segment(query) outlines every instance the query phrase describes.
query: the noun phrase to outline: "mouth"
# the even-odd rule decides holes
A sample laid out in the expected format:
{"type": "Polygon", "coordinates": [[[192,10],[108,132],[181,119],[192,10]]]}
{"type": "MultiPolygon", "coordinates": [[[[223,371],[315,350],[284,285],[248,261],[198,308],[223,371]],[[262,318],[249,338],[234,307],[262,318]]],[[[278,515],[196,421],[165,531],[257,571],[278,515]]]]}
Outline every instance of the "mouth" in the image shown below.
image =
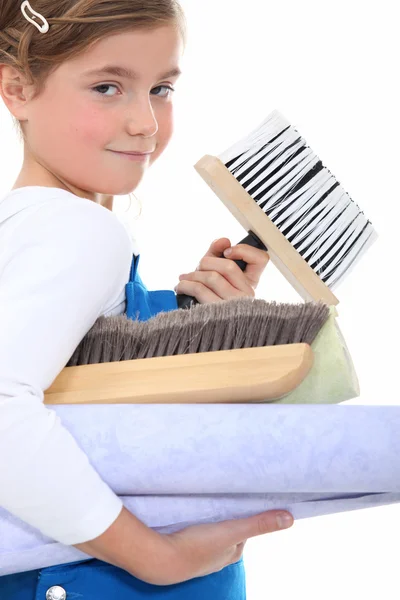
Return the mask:
{"type": "Polygon", "coordinates": [[[148,152],[141,152],[129,151],[131,152],[117,151],[111,150],[111,152],[123,158],[126,158],[135,161],[141,161],[143,162],[149,159],[149,158],[153,152],[154,151],[148,152]]]}
{"type": "Polygon", "coordinates": [[[153,153],[153,151],[142,152],[136,151],[117,151],[111,150],[114,152],[121,154],[126,154],[140,156],[145,156],[149,155],[153,153]]]}

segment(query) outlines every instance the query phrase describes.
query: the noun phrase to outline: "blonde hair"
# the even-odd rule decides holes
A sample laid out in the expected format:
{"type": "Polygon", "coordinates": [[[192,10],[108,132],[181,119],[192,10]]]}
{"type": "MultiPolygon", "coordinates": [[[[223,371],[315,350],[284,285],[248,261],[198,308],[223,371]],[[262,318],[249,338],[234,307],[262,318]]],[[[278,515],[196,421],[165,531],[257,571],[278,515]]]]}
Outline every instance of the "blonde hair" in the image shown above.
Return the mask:
{"type": "MultiPolygon", "coordinates": [[[[43,34],[25,18],[21,11],[22,0],[0,0],[0,63],[12,66],[25,76],[28,84],[33,86],[34,93],[32,98],[38,97],[43,89],[47,78],[60,64],[79,55],[101,39],[113,34],[136,29],[151,29],[168,24],[175,24],[182,36],[184,46],[186,42],[186,24],[184,12],[177,0],[56,0],[32,0],[31,7],[49,22],[49,31],[43,34]]],[[[19,129],[21,124],[14,119],[19,129]]]]}

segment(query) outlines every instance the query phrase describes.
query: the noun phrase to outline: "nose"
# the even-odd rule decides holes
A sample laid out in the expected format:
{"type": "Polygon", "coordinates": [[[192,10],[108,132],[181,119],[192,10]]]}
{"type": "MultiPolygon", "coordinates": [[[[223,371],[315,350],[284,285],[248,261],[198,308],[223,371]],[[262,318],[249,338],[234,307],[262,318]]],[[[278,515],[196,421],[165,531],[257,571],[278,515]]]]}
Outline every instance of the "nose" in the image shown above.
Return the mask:
{"type": "Polygon", "coordinates": [[[142,135],[146,137],[150,137],[156,134],[158,130],[158,123],[153,110],[148,94],[147,97],[137,97],[130,108],[127,121],[128,121],[127,125],[130,135],[142,135]]]}

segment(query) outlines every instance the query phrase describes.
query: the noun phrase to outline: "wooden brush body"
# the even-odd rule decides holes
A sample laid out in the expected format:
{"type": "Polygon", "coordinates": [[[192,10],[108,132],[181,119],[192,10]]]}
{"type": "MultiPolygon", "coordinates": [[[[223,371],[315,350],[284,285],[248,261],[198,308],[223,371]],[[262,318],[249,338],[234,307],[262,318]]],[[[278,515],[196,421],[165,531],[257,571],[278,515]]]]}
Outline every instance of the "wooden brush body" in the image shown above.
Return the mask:
{"type": "Polygon", "coordinates": [[[280,398],[296,388],[307,375],[313,364],[313,353],[309,344],[301,343],[260,347],[130,360],[107,363],[83,365],[64,368],[45,393],[45,404],[157,403],[224,403],[270,401],[280,398]]]}

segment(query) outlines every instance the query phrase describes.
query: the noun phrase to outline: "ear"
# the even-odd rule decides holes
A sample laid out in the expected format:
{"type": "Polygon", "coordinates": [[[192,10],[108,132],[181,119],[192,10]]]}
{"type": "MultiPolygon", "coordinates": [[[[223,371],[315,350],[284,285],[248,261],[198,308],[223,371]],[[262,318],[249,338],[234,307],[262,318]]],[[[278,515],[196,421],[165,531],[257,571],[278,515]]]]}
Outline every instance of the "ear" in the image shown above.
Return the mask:
{"type": "Polygon", "coordinates": [[[0,67],[0,94],[7,108],[14,117],[20,121],[27,120],[27,106],[32,90],[32,85],[27,85],[26,78],[17,69],[9,65],[1,64],[0,67]]]}

